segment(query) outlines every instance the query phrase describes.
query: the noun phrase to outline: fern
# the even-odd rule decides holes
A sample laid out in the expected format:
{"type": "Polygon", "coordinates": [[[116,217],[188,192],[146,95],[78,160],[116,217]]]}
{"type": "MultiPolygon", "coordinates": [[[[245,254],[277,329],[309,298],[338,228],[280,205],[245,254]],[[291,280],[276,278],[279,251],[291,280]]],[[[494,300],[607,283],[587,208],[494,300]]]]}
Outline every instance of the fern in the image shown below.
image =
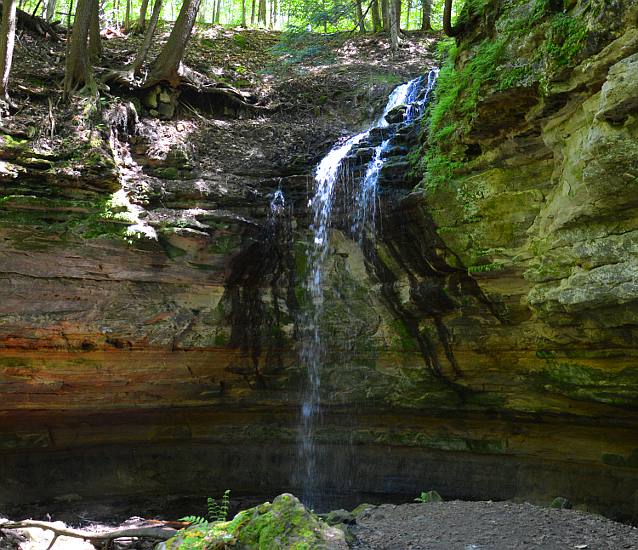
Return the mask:
{"type": "Polygon", "coordinates": [[[222,522],[227,520],[230,507],[230,490],[227,489],[219,501],[209,496],[207,500],[208,508],[208,517],[210,522],[222,522]]]}
{"type": "Polygon", "coordinates": [[[203,526],[201,527],[207,526],[209,522],[204,517],[200,516],[198,516],[190,515],[185,517],[179,518],[179,521],[190,523],[190,524],[194,525],[203,526]]]}

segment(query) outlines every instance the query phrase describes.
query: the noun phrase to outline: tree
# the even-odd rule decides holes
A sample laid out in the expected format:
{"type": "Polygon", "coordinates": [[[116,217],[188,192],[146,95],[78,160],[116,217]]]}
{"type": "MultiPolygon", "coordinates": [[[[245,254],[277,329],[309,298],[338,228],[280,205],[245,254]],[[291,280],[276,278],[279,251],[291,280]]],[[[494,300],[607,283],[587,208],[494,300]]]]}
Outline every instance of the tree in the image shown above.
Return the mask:
{"type": "Polygon", "coordinates": [[[258,3],[258,24],[261,24],[260,23],[265,27],[267,22],[266,19],[266,0],[259,0],[258,3]]]}
{"type": "Polygon", "coordinates": [[[3,0],[2,7],[2,23],[0,27],[0,101],[9,101],[8,90],[8,83],[12,62],[15,40],[16,18],[16,4],[15,0],[3,0]]]}
{"type": "Polygon", "coordinates": [[[146,28],[146,18],[148,7],[149,0],[143,0],[140,9],[140,13],[139,18],[136,24],[134,29],[134,33],[141,34],[145,32],[146,28]]]}
{"type": "Polygon", "coordinates": [[[145,85],[151,85],[163,81],[170,83],[172,87],[177,87],[184,73],[182,62],[187,44],[190,38],[200,4],[201,0],[184,0],[178,17],[167,41],[153,64],[150,74],[145,85]]]}
{"type": "Polygon", "coordinates": [[[126,4],[124,25],[125,29],[129,29],[130,27],[131,4],[131,0],[127,0],[126,4]]]}
{"type": "Polygon", "coordinates": [[[130,68],[131,76],[136,76],[140,74],[142,66],[148,53],[160,16],[162,5],[162,0],[155,0],[149,24],[145,34],[143,42],[130,68]]]}
{"type": "Polygon", "coordinates": [[[397,2],[394,0],[389,0],[389,19],[391,43],[391,48],[394,52],[398,50],[399,44],[399,26],[397,8],[397,2]]]}
{"type": "Polygon", "coordinates": [[[372,17],[373,31],[378,32],[381,30],[382,26],[381,18],[380,17],[379,0],[372,0],[371,7],[372,17]]]}
{"type": "Polygon", "coordinates": [[[89,52],[91,63],[95,64],[102,55],[103,51],[102,43],[100,34],[99,11],[98,1],[93,2],[89,32],[89,52]]]}
{"type": "Polygon", "coordinates": [[[47,4],[46,5],[46,16],[45,16],[47,21],[50,22],[52,21],[55,14],[56,6],[56,0],[48,0],[47,4]]]}
{"type": "Polygon", "coordinates": [[[432,30],[431,22],[431,18],[432,0],[422,0],[422,17],[421,30],[428,31],[432,30]]]}
{"type": "Polygon", "coordinates": [[[451,22],[452,10],[452,0],[445,0],[444,8],[443,13],[443,29],[446,35],[453,37],[458,35],[460,31],[459,27],[453,27],[451,22]]]}
{"type": "Polygon", "coordinates": [[[64,91],[66,95],[70,94],[83,84],[87,87],[91,87],[95,84],[87,46],[87,42],[89,33],[89,29],[94,12],[97,8],[97,0],[78,0],[76,10],[74,23],[67,48],[67,52],[65,68],[64,91]]]}
{"type": "Polygon", "coordinates": [[[359,29],[361,33],[365,33],[366,32],[365,21],[361,0],[356,0],[356,11],[357,23],[359,27],[359,29]]]}
{"type": "Polygon", "coordinates": [[[246,0],[241,0],[241,25],[242,29],[247,27],[246,8],[246,0]]]}
{"type": "Polygon", "coordinates": [[[384,31],[388,31],[390,27],[389,16],[389,11],[388,7],[389,3],[389,0],[381,0],[381,9],[383,28],[384,31]]]}

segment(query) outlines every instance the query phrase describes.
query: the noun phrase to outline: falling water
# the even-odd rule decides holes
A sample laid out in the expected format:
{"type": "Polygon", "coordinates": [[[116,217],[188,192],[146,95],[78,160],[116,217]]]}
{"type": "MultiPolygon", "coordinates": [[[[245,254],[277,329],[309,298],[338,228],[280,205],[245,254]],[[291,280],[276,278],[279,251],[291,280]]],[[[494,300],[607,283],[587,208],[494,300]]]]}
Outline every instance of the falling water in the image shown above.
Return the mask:
{"type": "Polygon", "coordinates": [[[302,335],[301,360],[307,370],[307,379],[301,407],[298,453],[299,468],[297,472],[302,488],[302,498],[307,505],[317,506],[321,495],[321,482],[316,445],[316,434],[322,419],[320,401],[321,380],[320,371],[325,352],[321,337],[320,323],[323,311],[324,297],[323,281],[324,275],[324,263],[329,251],[329,233],[331,225],[337,184],[348,177],[344,161],[358,145],[367,140],[374,129],[388,129],[382,141],[374,150],[358,186],[354,186],[350,193],[350,212],[345,212],[351,219],[350,227],[353,238],[361,244],[365,229],[373,236],[375,231],[377,187],[380,173],[384,163],[384,154],[389,148],[398,128],[412,122],[422,114],[430,92],[436,79],[436,71],[430,71],[424,93],[423,76],[394,88],[382,114],[369,129],[351,137],[342,144],[336,145],[322,160],[316,168],[314,195],[308,204],[313,216],[310,228],[313,234],[307,255],[309,268],[306,284],[306,291],[311,303],[302,322],[302,335]],[[401,105],[406,105],[402,123],[391,128],[386,117],[392,110],[401,105]]]}

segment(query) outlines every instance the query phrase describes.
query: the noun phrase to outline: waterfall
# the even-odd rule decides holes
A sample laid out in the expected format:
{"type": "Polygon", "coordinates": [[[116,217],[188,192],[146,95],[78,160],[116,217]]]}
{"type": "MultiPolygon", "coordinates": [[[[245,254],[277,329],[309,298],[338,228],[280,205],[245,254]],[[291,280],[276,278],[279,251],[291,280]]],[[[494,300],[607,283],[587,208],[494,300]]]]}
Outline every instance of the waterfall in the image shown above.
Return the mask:
{"type": "Polygon", "coordinates": [[[326,472],[321,471],[318,464],[319,456],[316,446],[316,435],[322,421],[321,396],[321,369],[325,352],[321,334],[321,322],[324,300],[324,264],[329,252],[329,232],[333,222],[333,212],[338,183],[342,183],[346,191],[344,215],[349,219],[350,232],[354,240],[361,244],[366,231],[374,239],[379,177],[385,161],[384,155],[392,145],[392,140],[399,129],[413,123],[422,115],[437,74],[435,70],[430,72],[424,87],[424,78],[420,77],[396,87],[390,95],[381,116],[366,130],[333,147],[316,168],[314,180],[314,194],[307,204],[312,213],[311,231],[313,236],[309,244],[307,255],[309,269],[305,283],[305,290],[310,303],[301,322],[301,345],[300,358],[307,371],[307,377],[302,399],[299,427],[297,481],[302,485],[302,499],[306,505],[317,506],[321,497],[322,477],[326,472]],[[382,134],[381,143],[371,147],[373,153],[360,177],[350,172],[349,160],[357,146],[372,145],[373,132],[382,134]],[[401,121],[390,123],[386,118],[395,108],[405,106],[401,121]]]}

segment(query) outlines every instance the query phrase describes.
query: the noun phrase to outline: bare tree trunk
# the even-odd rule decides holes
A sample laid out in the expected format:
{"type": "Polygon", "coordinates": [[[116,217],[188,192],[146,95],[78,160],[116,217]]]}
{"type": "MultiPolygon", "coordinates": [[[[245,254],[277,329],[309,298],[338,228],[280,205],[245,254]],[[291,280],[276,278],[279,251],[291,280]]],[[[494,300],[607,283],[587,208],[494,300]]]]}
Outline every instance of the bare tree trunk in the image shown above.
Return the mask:
{"type": "Polygon", "coordinates": [[[3,0],[2,7],[2,22],[0,28],[0,100],[8,101],[8,84],[11,67],[15,41],[16,19],[16,0],[3,0]]]}
{"type": "Polygon", "coordinates": [[[398,50],[399,43],[399,39],[398,34],[399,28],[397,16],[397,2],[394,0],[389,0],[389,26],[391,41],[391,48],[394,53],[398,50]]]}
{"type": "Polygon", "coordinates": [[[251,25],[253,25],[253,27],[255,23],[256,9],[256,0],[252,0],[251,15],[251,25]]]}
{"type": "Polygon", "coordinates": [[[375,33],[381,31],[382,25],[380,14],[379,5],[379,0],[372,0],[371,6],[372,18],[373,30],[375,33]]]}
{"type": "Polygon", "coordinates": [[[52,21],[54,16],[55,16],[56,4],[56,0],[48,0],[48,1],[46,5],[46,18],[47,22],[51,22],[52,21]]]}
{"type": "Polygon", "coordinates": [[[366,31],[363,10],[361,0],[356,0],[356,10],[357,24],[361,33],[365,33],[366,31]]]}
{"type": "Polygon", "coordinates": [[[432,0],[422,0],[422,17],[421,30],[428,31],[432,30],[431,21],[431,14],[432,0]]]}
{"type": "Polygon", "coordinates": [[[272,11],[271,28],[276,28],[278,21],[278,15],[279,5],[278,0],[271,0],[272,2],[272,11]]]}
{"type": "Polygon", "coordinates": [[[394,0],[395,2],[396,14],[397,28],[397,32],[400,33],[401,31],[401,27],[402,5],[402,0],[394,0]]]}
{"type": "Polygon", "coordinates": [[[71,23],[73,8],[73,0],[69,0],[69,4],[67,16],[67,28],[69,28],[71,27],[71,23]]]}
{"type": "Polygon", "coordinates": [[[266,4],[266,0],[259,0],[258,9],[258,24],[261,23],[265,28],[266,24],[266,12],[267,14],[266,8],[267,8],[266,4]]]}
{"type": "Polygon", "coordinates": [[[141,3],[139,18],[135,27],[135,32],[140,34],[145,32],[146,26],[146,18],[148,7],[149,0],[142,0],[142,5],[141,3]]]}
{"type": "Polygon", "coordinates": [[[98,0],[93,1],[89,33],[89,54],[91,62],[94,65],[103,53],[102,43],[100,33],[99,10],[98,0]]]}
{"type": "Polygon", "coordinates": [[[124,28],[128,30],[130,26],[131,5],[131,0],[127,0],[126,5],[125,11],[125,15],[124,28]]]}
{"type": "Polygon", "coordinates": [[[217,0],[215,10],[213,22],[217,24],[221,23],[220,22],[221,4],[221,0],[217,0]]]}
{"type": "Polygon", "coordinates": [[[458,35],[461,30],[457,27],[452,27],[451,18],[452,4],[452,0],[445,0],[444,8],[443,13],[443,29],[446,35],[453,37],[458,35]]]}
{"type": "Polygon", "coordinates": [[[388,6],[389,4],[389,0],[381,0],[381,8],[383,28],[384,31],[388,31],[390,27],[389,14],[389,10],[388,6]]]}
{"type": "Polygon", "coordinates": [[[412,0],[406,0],[407,6],[406,14],[405,29],[408,30],[410,29],[410,22],[411,14],[412,0]]]}
{"type": "Polygon", "coordinates": [[[79,85],[84,84],[88,86],[92,85],[94,82],[87,44],[88,35],[94,8],[98,0],[78,0],[76,10],[74,23],[68,45],[65,68],[64,91],[67,96],[79,87],[79,85]]]}
{"type": "Polygon", "coordinates": [[[246,0],[242,0],[241,5],[241,25],[242,29],[247,27],[246,8],[246,0]]]}
{"type": "Polygon", "coordinates": [[[183,72],[182,62],[187,44],[190,38],[201,0],[184,0],[179,14],[168,40],[155,61],[148,79],[145,85],[150,85],[162,81],[166,81],[175,87],[179,84],[180,78],[183,72]]]}
{"type": "Polygon", "coordinates": [[[153,7],[151,16],[148,27],[145,34],[143,42],[140,49],[137,54],[131,67],[131,71],[136,77],[141,72],[141,68],[145,60],[153,38],[157,25],[161,11],[162,5],[162,0],[155,0],[153,7]]]}

